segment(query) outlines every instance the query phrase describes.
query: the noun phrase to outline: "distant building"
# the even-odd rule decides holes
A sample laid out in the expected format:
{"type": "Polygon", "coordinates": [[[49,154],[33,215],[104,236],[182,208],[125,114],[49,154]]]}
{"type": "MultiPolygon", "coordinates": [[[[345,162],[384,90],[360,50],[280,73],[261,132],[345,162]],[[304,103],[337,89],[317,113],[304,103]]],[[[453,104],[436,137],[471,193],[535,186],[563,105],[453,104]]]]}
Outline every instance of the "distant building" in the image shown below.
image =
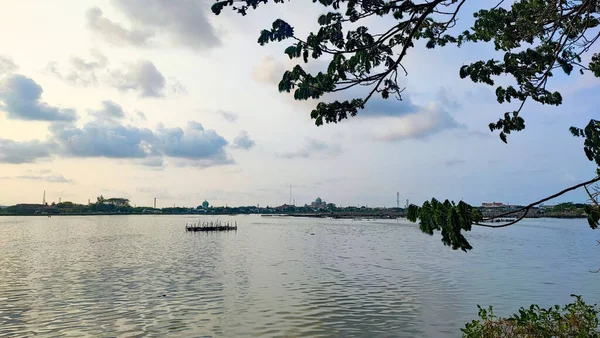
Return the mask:
{"type": "Polygon", "coordinates": [[[316,197],[318,198],[313,202],[312,202],[310,206],[313,208],[319,209],[327,207],[326,206],[326,202],[324,202],[320,197],[316,197]]]}
{"type": "Polygon", "coordinates": [[[496,208],[505,207],[507,206],[500,202],[494,202],[490,203],[482,203],[482,207],[485,208],[496,208]]]}
{"type": "Polygon", "coordinates": [[[209,203],[206,199],[202,204],[202,208],[204,209],[208,209],[209,207],[209,203]]]}
{"type": "Polygon", "coordinates": [[[319,197],[317,197],[315,201],[311,202],[311,203],[308,207],[312,208],[313,210],[317,210],[331,208],[335,208],[335,204],[331,203],[328,204],[328,203],[324,201],[319,197]]]}

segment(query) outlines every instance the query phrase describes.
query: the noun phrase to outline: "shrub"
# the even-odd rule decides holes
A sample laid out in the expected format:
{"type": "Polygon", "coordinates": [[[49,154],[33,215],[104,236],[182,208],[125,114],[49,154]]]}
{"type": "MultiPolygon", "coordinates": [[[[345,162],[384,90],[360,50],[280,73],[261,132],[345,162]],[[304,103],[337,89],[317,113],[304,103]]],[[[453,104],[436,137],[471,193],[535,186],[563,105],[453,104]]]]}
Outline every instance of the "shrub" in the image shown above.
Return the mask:
{"type": "Polygon", "coordinates": [[[531,338],[546,338],[555,337],[559,338],[586,337],[600,337],[598,314],[598,306],[587,305],[580,296],[570,295],[576,299],[573,303],[567,304],[562,308],[556,305],[547,309],[541,308],[537,305],[531,305],[529,309],[520,308],[519,312],[508,318],[495,317],[492,306],[485,309],[478,306],[480,319],[466,324],[462,330],[464,338],[510,338],[514,337],[531,338]]]}

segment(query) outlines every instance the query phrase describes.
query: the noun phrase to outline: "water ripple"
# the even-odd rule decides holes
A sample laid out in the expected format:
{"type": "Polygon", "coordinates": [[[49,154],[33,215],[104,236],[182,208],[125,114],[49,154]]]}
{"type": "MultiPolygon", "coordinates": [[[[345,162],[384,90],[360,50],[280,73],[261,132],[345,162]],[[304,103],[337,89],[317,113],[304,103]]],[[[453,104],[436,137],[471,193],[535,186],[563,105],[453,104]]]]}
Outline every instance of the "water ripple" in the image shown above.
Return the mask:
{"type": "Polygon", "coordinates": [[[476,315],[476,304],[493,304],[502,313],[533,302],[547,305],[567,302],[571,293],[583,294],[595,301],[600,289],[586,262],[595,250],[595,239],[589,236],[584,221],[528,221],[517,227],[500,231],[476,230],[468,236],[477,249],[467,255],[442,246],[439,237],[422,235],[414,225],[399,221],[369,221],[246,217],[228,217],[241,225],[236,233],[191,234],[183,232],[182,225],[198,219],[185,216],[102,216],[97,217],[0,218],[0,336],[147,337],[169,336],[178,337],[250,336],[271,337],[358,337],[367,336],[396,337],[457,337],[461,326],[476,315]]]}

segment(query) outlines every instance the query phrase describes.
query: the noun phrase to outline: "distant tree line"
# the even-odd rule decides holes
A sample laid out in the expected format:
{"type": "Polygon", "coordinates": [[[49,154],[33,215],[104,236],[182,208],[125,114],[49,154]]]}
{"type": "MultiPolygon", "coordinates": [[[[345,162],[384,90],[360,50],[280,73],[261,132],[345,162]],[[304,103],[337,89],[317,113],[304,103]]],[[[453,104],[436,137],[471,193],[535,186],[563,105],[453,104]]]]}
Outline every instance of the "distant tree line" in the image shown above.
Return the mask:
{"type": "MultiPolygon", "coordinates": [[[[272,207],[244,206],[231,207],[227,206],[219,206],[175,207],[157,208],[140,206],[136,207],[132,206],[128,198],[106,198],[102,196],[97,197],[96,202],[88,204],[79,204],[68,201],[48,205],[38,204],[18,204],[0,210],[0,215],[14,215],[77,214],[184,214],[200,214],[223,215],[246,214],[276,214],[305,215],[325,217],[368,217],[397,218],[406,216],[406,208],[390,208],[358,206],[339,207],[332,203],[317,208],[309,205],[300,206],[286,205],[272,207]]],[[[585,204],[568,202],[541,208],[534,208],[527,217],[552,217],[565,218],[586,217],[585,210],[585,204]]],[[[478,208],[485,215],[492,215],[505,212],[519,206],[513,206],[504,208],[478,208]]]]}

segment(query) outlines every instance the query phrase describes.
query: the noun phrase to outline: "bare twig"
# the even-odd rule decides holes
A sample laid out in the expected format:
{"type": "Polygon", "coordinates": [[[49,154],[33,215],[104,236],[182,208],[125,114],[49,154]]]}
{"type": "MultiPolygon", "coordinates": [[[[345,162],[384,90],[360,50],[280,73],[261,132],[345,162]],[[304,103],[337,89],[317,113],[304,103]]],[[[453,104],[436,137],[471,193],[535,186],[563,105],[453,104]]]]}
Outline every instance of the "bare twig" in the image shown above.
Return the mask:
{"type": "Polygon", "coordinates": [[[597,201],[594,195],[591,194],[588,189],[587,186],[584,186],[584,188],[586,192],[590,198],[591,202],[595,204],[596,207],[600,209],[600,206],[597,201]]]}

